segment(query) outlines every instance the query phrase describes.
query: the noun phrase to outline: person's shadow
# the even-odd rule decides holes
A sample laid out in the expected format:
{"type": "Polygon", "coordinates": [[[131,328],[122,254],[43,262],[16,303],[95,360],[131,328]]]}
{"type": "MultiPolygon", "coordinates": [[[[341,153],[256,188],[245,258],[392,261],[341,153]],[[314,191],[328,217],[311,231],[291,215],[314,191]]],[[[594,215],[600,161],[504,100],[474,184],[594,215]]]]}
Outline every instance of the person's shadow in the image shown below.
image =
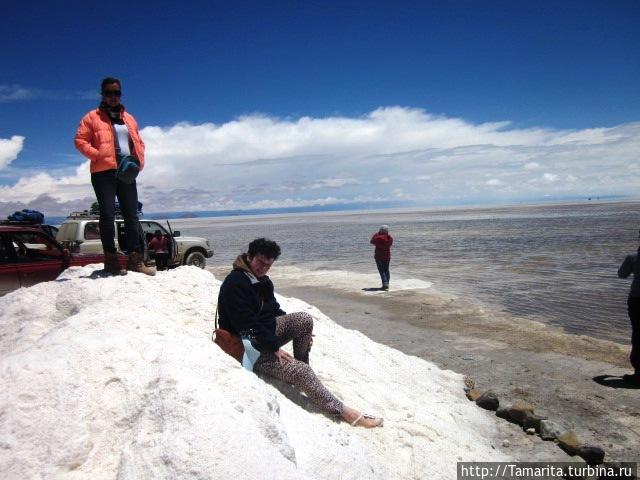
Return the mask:
{"type": "Polygon", "coordinates": [[[593,377],[593,381],[605,387],[619,389],[617,388],[630,389],[640,389],[640,385],[635,385],[624,381],[621,376],[615,375],[610,375],[606,374],[593,377]]]}
{"type": "Polygon", "coordinates": [[[318,407],[305,395],[301,392],[293,385],[275,378],[265,375],[257,374],[260,379],[276,388],[281,394],[300,407],[312,413],[318,413],[323,415],[337,423],[340,423],[340,417],[335,415],[331,415],[318,407]]]}
{"type": "Polygon", "coordinates": [[[383,291],[383,288],[379,287],[367,287],[369,288],[364,288],[361,290],[366,291],[383,291]]]}

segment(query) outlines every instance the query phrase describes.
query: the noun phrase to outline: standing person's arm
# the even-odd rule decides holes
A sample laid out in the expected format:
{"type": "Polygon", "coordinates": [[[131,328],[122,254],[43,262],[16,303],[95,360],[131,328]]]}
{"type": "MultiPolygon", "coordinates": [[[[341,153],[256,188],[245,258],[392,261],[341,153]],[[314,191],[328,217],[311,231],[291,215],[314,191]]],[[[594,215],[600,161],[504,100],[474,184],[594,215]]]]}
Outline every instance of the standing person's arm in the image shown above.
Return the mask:
{"type": "Polygon", "coordinates": [[[637,255],[627,255],[625,259],[621,265],[618,271],[618,278],[627,278],[632,273],[634,269],[634,265],[637,260],[637,255]]]}
{"type": "Polygon", "coordinates": [[[391,235],[388,235],[388,245],[390,248],[393,244],[393,239],[391,235]]]}
{"type": "Polygon", "coordinates": [[[90,117],[89,115],[85,115],[80,122],[74,139],[74,143],[77,149],[86,157],[95,163],[99,156],[99,151],[91,144],[94,134],[90,117]]]}

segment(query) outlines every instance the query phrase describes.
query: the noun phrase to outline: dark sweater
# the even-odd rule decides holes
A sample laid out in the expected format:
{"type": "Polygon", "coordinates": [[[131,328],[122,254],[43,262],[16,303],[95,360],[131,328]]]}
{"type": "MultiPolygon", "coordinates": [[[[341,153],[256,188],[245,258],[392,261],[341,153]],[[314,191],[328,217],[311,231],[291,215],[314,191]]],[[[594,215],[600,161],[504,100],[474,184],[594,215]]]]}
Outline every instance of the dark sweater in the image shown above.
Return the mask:
{"type": "Polygon", "coordinates": [[[640,263],[638,260],[638,254],[632,254],[626,256],[626,257],[618,271],[619,278],[626,278],[633,273],[634,277],[630,288],[629,297],[640,297],[640,263]]]}
{"type": "Polygon", "coordinates": [[[234,269],[225,279],[220,288],[218,300],[219,326],[224,329],[239,335],[251,337],[253,346],[262,353],[275,352],[280,348],[280,342],[275,333],[276,327],[276,316],[285,315],[275,298],[273,284],[267,275],[258,279],[248,275],[246,269],[238,268],[236,260],[234,264],[234,269]]]}

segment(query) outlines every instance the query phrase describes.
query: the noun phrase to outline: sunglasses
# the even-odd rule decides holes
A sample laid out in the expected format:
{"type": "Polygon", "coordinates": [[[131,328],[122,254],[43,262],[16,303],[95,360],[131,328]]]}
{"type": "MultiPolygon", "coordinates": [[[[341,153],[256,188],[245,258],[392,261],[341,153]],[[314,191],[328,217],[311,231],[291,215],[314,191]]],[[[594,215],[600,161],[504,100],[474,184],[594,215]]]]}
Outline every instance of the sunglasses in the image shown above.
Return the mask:
{"type": "Polygon", "coordinates": [[[102,95],[106,97],[120,97],[122,93],[120,90],[106,90],[102,92],[102,95]]]}

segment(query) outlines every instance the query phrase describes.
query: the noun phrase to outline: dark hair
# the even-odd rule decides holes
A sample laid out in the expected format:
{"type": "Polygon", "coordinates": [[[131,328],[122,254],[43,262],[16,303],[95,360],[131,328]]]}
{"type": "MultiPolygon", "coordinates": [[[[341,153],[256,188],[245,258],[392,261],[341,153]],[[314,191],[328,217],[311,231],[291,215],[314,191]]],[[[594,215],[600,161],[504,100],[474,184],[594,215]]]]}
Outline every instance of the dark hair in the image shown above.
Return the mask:
{"type": "Polygon", "coordinates": [[[117,83],[120,89],[121,87],[121,83],[119,79],[112,77],[107,77],[102,80],[101,85],[101,92],[103,92],[105,88],[105,86],[110,84],[117,83]]]}
{"type": "Polygon", "coordinates": [[[156,230],[154,233],[154,235],[162,235],[162,232],[160,230],[156,230]]]}
{"type": "Polygon", "coordinates": [[[281,252],[280,248],[275,241],[273,241],[263,238],[259,238],[254,240],[249,244],[248,255],[252,257],[258,255],[262,255],[269,259],[276,259],[280,256],[281,252]]]}

